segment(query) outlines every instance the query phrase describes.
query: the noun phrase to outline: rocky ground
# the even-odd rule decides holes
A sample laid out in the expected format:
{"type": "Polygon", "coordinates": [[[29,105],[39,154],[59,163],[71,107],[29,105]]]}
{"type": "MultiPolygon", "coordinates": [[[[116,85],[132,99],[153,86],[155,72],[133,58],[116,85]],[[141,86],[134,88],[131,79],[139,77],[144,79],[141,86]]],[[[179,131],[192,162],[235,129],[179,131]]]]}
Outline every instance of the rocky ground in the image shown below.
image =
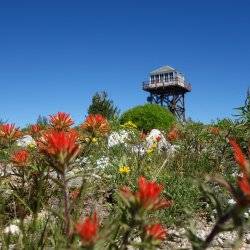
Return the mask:
{"type": "MultiPolygon", "coordinates": [[[[246,250],[250,250],[250,231],[245,232],[244,235],[243,239],[239,247],[240,248],[234,248],[233,244],[234,242],[237,238],[237,233],[233,231],[234,232],[224,232],[219,234],[214,240],[211,245],[210,250],[218,250],[225,249],[229,250],[233,249],[246,250]]],[[[186,229],[184,228],[170,228],[168,231],[169,235],[168,239],[166,243],[163,247],[162,249],[192,249],[189,241],[186,234],[186,229]]],[[[212,223],[208,223],[204,220],[200,219],[202,220],[198,220],[195,224],[196,231],[198,236],[203,239],[208,235],[212,228],[214,224],[212,223]]]]}

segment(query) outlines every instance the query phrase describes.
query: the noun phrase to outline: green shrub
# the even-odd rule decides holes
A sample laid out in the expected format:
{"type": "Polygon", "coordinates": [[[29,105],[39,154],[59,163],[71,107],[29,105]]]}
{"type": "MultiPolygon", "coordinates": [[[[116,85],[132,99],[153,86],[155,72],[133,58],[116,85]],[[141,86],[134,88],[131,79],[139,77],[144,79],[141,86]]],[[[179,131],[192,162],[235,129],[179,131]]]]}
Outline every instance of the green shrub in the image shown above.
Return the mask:
{"type": "Polygon", "coordinates": [[[146,105],[137,106],[123,113],[120,119],[121,123],[125,123],[129,121],[131,121],[135,124],[137,125],[138,129],[146,131],[151,131],[149,130],[156,128],[154,129],[166,130],[170,128],[176,120],[173,114],[165,108],[155,104],[144,104],[146,105]]]}

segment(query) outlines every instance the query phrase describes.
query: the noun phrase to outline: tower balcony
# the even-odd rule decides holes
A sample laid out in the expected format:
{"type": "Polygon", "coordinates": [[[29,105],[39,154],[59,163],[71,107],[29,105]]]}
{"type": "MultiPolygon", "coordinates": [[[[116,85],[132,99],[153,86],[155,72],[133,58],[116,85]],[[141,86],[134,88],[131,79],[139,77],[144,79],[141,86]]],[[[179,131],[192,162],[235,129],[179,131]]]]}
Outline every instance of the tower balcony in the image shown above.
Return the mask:
{"type": "Polygon", "coordinates": [[[175,78],[169,79],[156,80],[144,81],[143,84],[143,90],[149,92],[155,93],[159,92],[179,92],[181,93],[190,92],[192,88],[191,89],[191,84],[188,83],[184,80],[180,78],[176,77],[175,78]]]}

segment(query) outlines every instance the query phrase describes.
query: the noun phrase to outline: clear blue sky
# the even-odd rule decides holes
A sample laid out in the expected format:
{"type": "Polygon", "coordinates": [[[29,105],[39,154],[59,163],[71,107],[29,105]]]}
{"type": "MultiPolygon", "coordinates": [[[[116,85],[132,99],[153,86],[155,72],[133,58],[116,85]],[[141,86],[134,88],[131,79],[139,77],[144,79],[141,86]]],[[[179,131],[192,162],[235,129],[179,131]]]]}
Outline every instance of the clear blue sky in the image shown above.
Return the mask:
{"type": "Polygon", "coordinates": [[[139,104],[146,102],[146,94],[141,89],[141,82],[146,79],[149,72],[160,66],[169,65],[178,69],[184,73],[193,86],[193,91],[187,95],[187,115],[193,119],[205,122],[228,116],[236,112],[232,109],[239,106],[243,103],[247,88],[250,84],[250,1],[246,0],[212,0],[206,1],[182,0],[170,1],[166,0],[86,1],[82,0],[64,1],[43,0],[43,1],[8,0],[0,2],[0,118],[13,122],[20,126],[35,122],[39,114],[47,115],[59,111],[70,112],[77,123],[83,120],[92,95],[98,90],[106,90],[122,111],[139,104]]]}

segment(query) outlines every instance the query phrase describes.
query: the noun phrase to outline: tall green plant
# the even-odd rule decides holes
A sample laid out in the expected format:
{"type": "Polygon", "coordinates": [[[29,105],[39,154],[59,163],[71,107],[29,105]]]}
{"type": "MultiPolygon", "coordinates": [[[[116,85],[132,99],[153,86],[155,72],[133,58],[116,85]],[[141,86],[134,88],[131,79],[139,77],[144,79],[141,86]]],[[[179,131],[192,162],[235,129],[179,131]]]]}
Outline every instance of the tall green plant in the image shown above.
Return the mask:
{"type": "Polygon", "coordinates": [[[248,88],[247,95],[245,101],[244,106],[237,108],[238,112],[239,112],[237,116],[238,116],[238,120],[239,124],[238,127],[245,136],[246,141],[250,141],[250,91],[248,88]]]}
{"type": "Polygon", "coordinates": [[[100,114],[110,120],[118,116],[119,112],[118,108],[114,105],[113,101],[109,98],[107,92],[103,91],[101,92],[96,92],[94,96],[92,97],[92,101],[88,109],[88,114],[100,114]]]}
{"type": "Polygon", "coordinates": [[[250,126],[250,89],[248,89],[247,94],[245,101],[244,106],[237,108],[237,109],[239,112],[238,117],[239,117],[241,122],[249,126],[250,126]]]}

